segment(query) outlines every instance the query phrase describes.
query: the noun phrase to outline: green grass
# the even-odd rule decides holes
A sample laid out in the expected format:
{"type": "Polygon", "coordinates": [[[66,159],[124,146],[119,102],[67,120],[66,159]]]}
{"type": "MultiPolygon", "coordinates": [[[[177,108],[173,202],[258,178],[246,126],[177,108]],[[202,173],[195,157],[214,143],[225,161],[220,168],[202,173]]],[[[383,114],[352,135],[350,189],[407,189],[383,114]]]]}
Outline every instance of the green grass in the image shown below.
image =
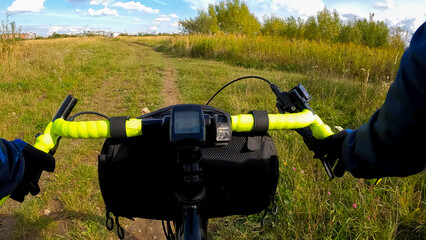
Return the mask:
{"type": "MultiPolygon", "coordinates": [[[[281,160],[281,177],[276,200],[280,209],[278,215],[267,219],[267,226],[263,229],[259,229],[258,218],[248,218],[234,217],[213,220],[214,235],[219,239],[396,239],[416,239],[425,234],[424,223],[426,219],[424,194],[424,173],[406,178],[386,178],[383,183],[376,187],[364,180],[358,180],[347,174],[342,178],[329,182],[319,161],[312,159],[313,154],[306,148],[301,138],[292,132],[272,132],[281,160]]],[[[289,89],[300,82],[307,88],[313,98],[311,105],[327,124],[332,126],[339,125],[345,128],[355,128],[366,122],[371,114],[382,104],[389,84],[369,84],[367,90],[361,84],[330,78],[323,78],[277,71],[263,71],[230,66],[223,63],[184,58],[176,60],[176,68],[179,73],[179,85],[184,100],[188,102],[205,103],[214,92],[230,80],[245,75],[259,75],[271,80],[284,89],[289,89]]],[[[257,80],[251,80],[237,83],[225,90],[211,104],[232,113],[243,113],[255,109],[266,109],[271,112],[277,112],[274,108],[274,97],[265,83],[257,80]]]]}
{"type": "Polygon", "coordinates": [[[152,46],[157,46],[159,50],[182,56],[220,60],[231,64],[248,68],[265,69],[272,69],[328,76],[332,75],[341,78],[352,78],[362,81],[367,78],[371,81],[391,81],[395,76],[399,67],[399,62],[404,50],[390,47],[372,48],[351,43],[331,43],[303,40],[287,39],[275,36],[240,36],[221,34],[214,35],[202,35],[174,36],[167,38],[153,39],[152,37],[140,38],[136,40],[152,46]]]}
{"type": "MultiPolygon", "coordinates": [[[[134,42],[146,42],[146,38],[121,38],[112,40],[97,37],[30,41],[23,42],[10,54],[14,57],[0,64],[0,136],[7,139],[21,138],[29,142],[34,142],[34,134],[43,130],[66,95],[71,93],[80,100],[75,111],[88,110],[98,111],[111,116],[125,115],[140,116],[142,107],[148,107],[153,110],[162,106],[164,100],[160,93],[163,86],[162,79],[166,66],[174,67],[182,102],[205,103],[222,86],[233,79],[247,75],[257,75],[267,78],[284,90],[289,90],[301,81],[313,98],[311,105],[322,119],[331,126],[339,125],[345,128],[356,128],[367,121],[373,112],[379,108],[390,84],[378,82],[366,83],[347,76],[343,79],[333,74],[304,74],[267,68],[262,70],[235,66],[221,62],[165,55],[134,42]]],[[[313,156],[298,135],[290,131],[271,133],[280,155],[280,180],[275,201],[279,208],[277,216],[267,215],[264,228],[260,228],[260,215],[230,217],[211,220],[209,227],[215,239],[422,239],[426,234],[424,225],[426,220],[425,197],[425,173],[405,178],[387,178],[378,186],[374,187],[368,181],[356,179],[347,174],[342,178],[329,182],[321,165],[313,156]]],[[[55,173],[44,174],[41,183],[42,193],[35,197],[28,197],[24,203],[18,204],[10,199],[0,210],[0,232],[13,239],[105,239],[116,236],[105,229],[105,211],[98,184],[96,160],[102,144],[102,140],[76,140],[62,139],[56,156],[57,166],[55,173]],[[12,218],[13,226],[7,230],[2,228],[2,222],[12,218]]],[[[231,113],[243,113],[256,109],[264,109],[276,113],[274,98],[267,84],[258,80],[244,80],[226,89],[210,104],[231,113]]],[[[150,38],[151,46],[157,46],[162,39],[150,38]]]]}
{"type": "MultiPolygon", "coordinates": [[[[129,45],[128,43],[101,38],[80,38],[74,39],[24,41],[14,53],[14,59],[7,65],[3,63],[1,67],[1,85],[5,87],[0,88],[0,100],[2,104],[0,111],[0,127],[1,137],[8,139],[21,138],[33,144],[35,134],[43,130],[67,94],[73,94],[79,101],[75,111],[88,110],[98,111],[111,116],[127,115],[136,116],[141,114],[140,109],[146,107],[153,109],[160,107],[163,101],[159,93],[162,87],[161,71],[164,67],[164,62],[157,53],[139,45],[129,45]]],[[[56,155],[57,166],[54,174],[46,174],[42,181],[42,193],[37,197],[28,197],[24,203],[14,206],[12,201],[8,201],[1,210],[0,214],[8,214],[14,217],[15,223],[11,235],[17,239],[24,239],[33,235],[47,239],[62,237],[69,239],[103,239],[108,235],[113,235],[106,230],[104,224],[104,204],[99,190],[96,161],[102,144],[102,140],[73,140],[63,139],[56,155]],[[50,210],[50,214],[46,215],[44,210],[50,210]]]]}

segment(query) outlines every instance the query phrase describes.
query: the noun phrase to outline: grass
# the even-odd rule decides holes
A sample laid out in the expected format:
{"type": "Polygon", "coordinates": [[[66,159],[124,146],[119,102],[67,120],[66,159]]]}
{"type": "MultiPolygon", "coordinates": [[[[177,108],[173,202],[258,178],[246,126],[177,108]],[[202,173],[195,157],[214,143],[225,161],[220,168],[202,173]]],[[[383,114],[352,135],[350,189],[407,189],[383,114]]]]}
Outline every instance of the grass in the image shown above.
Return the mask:
{"type": "Polygon", "coordinates": [[[282,70],[328,76],[332,75],[341,78],[348,78],[362,80],[366,78],[373,81],[390,81],[394,78],[399,67],[399,62],[404,50],[389,47],[377,48],[371,48],[351,43],[342,44],[338,43],[331,44],[322,42],[303,40],[287,39],[275,36],[241,36],[219,34],[215,35],[197,35],[165,37],[160,39],[142,38],[138,40],[147,44],[157,46],[160,50],[182,56],[220,60],[235,65],[249,68],[282,70]]]}
{"type": "MultiPolygon", "coordinates": [[[[406,178],[387,178],[378,187],[373,187],[368,181],[355,179],[349,174],[342,178],[329,182],[320,163],[312,159],[312,155],[298,136],[292,132],[272,132],[281,160],[281,177],[276,200],[280,210],[277,215],[267,218],[267,226],[263,229],[259,229],[258,217],[251,218],[233,217],[213,220],[212,228],[217,239],[394,239],[416,239],[425,234],[424,223],[425,216],[424,197],[424,173],[406,178]]],[[[218,62],[202,61],[195,59],[178,59],[176,66],[180,78],[179,85],[183,98],[188,102],[204,103],[214,91],[232,79],[244,75],[260,75],[275,82],[283,89],[289,89],[300,82],[305,86],[313,97],[312,106],[325,122],[333,126],[340,125],[346,128],[354,128],[367,121],[369,117],[383,102],[388,86],[380,84],[369,84],[365,99],[363,92],[364,88],[361,84],[329,78],[328,79],[277,71],[263,71],[234,67],[218,62]]],[[[254,109],[266,109],[271,112],[277,112],[274,108],[274,97],[265,83],[258,81],[248,81],[238,83],[225,90],[211,104],[232,113],[247,112],[254,109]]]]}
{"type": "MultiPolygon", "coordinates": [[[[1,87],[0,132],[2,137],[8,139],[21,138],[30,143],[34,142],[34,134],[43,130],[67,94],[73,94],[79,101],[75,111],[88,110],[98,111],[111,116],[124,115],[138,116],[142,107],[157,108],[163,103],[159,93],[162,87],[161,74],[164,63],[157,52],[143,50],[147,48],[136,44],[129,47],[128,43],[100,38],[80,38],[72,39],[25,41],[13,53],[13,58],[8,62],[1,62],[1,87]]],[[[96,161],[102,142],[94,140],[90,141],[63,139],[56,155],[57,166],[54,174],[44,174],[42,192],[39,197],[30,197],[22,204],[17,205],[9,200],[1,210],[1,215],[7,214],[12,215],[15,223],[10,235],[16,239],[24,239],[34,235],[38,238],[52,239],[59,236],[68,239],[102,239],[111,234],[104,228],[104,206],[98,186],[96,161]],[[45,215],[46,209],[52,213],[45,215]]]]}
{"type": "MultiPolygon", "coordinates": [[[[313,98],[311,105],[326,123],[332,126],[339,125],[345,128],[358,128],[383,103],[389,84],[377,81],[363,82],[357,77],[346,76],[342,79],[338,74],[306,74],[284,71],[268,67],[258,69],[235,66],[221,62],[160,54],[150,49],[165,39],[129,38],[111,39],[92,37],[84,38],[27,41],[17,44],[8,61],[2,61],[0,67],[0,136],[7,139],[21,138],[32,143],[36,132],[40,132],[50,120],[60,103],[67,94],[72,94],[80,100],[75,112],[83,110],[95,110],[111,116],[123,115],[138,116],[144,106],[153,110],[162,106],[164,99],[161,95],[162,79],[166,66],[174,68],[182,102],[205,103],[215,91],[231,80],[246,75],[259,75],[272,81],[283,90],[288,90],[301,81],[313,98]],[[150,47],[139,45],[149,42],[150,47]]],[[[356,179],[347,174],[342,178],[329,182],[320,163],[312,158],[313,154],[308,150],[299,136],[290,131],[271,133],[280,155],[280,180],[275,201],[279,208],[277,216],[267,215],[264,228],[260,228],[260,215],[230,217],[211,220],[209,227],[215,239],[422,239],[426,234],[424,225],[426,217],[425,200],[425,173],[405,178],[387,178],[378,186],[374,187],[368,181],[356,179]]],[[[106,231],[104,206],[98,185],[96,159],[102,144],[102,140],[76,140],[62,139],[56,156],[57,166],[55,173],[44,174],[41,183],[42,193],[35,197],[28,197],[24,203],[18,204],[10,199],[0,210],[0,230],[6,239],[109,239],[116,235],[106,231]]],[[[263,109],[276,113],[274,99],[267,85],[259,80],[247,80],[234,84],[225,90],[210,104],[231,113],[244,113],[254,109],[263,109]]]]}

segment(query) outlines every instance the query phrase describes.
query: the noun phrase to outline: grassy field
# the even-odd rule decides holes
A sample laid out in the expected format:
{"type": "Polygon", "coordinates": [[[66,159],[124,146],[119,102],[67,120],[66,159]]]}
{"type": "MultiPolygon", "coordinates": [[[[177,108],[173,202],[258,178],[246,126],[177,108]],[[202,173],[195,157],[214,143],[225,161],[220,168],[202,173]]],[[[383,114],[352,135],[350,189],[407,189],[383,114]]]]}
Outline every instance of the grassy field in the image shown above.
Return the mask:
{"type": "Polygon", "coordinates": [[[219,34],[215,35],[200,35],[176,36],[165,38],[147,38],[141,41],[159,46],[158,49],[181,56],[220,60],[235,65],[249,68],[281,70],[294,72],[309,73],[315,75],[335,76],[341,78],[359,79],[363,80],[367,77],[370,81],[389,81],[394,78],[399,67],[399,62],[404,50],[390,47],[372,48],[351,43],[339,44],[304,40],[286,39],[281,37],[265,36],[241,36],[219,34]]]}
{"type": "MultiPolygon", "coordinates": [[[[158,46],[158,39],[134,38],[105,39],[107,38],[89,38],[25,41],[15,47],[9,58],[0,63],[0,136],[7,139],[21,138],[32,143],[36,132],[41,132],[67,94],[72,94],[80,100],[75,111],[88,110],[98,111],[111,116],[123,115],[138,116],[144,107],[154,110],[165,104],[164,77],[173,78],[177,82],[180,102],[205,103],[217,89],[229,81],[245,75],[257,75],[267,78],[284,90],[288,90],[301,81],[313,97],[311,105],[327,124],[334,126],[338,125],[346,128],[355,128],[367,121],[369,117],[383,102],[389,83],[378,81],[359,81],[359,76],[345,76],[343,80],[336,74],[305,74],[269,68],[258,69],[231,65],[221,62],[183,57],[154,51],[151,46],[158,46]]],[[[421,239],[426,236],[425,173],[405,178],[387,178],[376,188],[367,181],[356,179],[347,174],[342,178],[329,182],[320,163],[312,158],[313,154],[306,148],[301,138],[291,131],[283,132],[272,132],[280,157],[280,169],[281,175],[276,198],[279,209],[276,216],[267,215],[265,227],[260,228],[260,215],[230,217],[212,220],[209,227],[215,239],[421,239]]],[[[42,193],[35,197],[29,197],[22,205],[10,200],[0,209],[0,239],[109,239],[115,237],[104,227],[105,211],[98,184],[96,163],[102,140],[73,140],[63,139],[56,156],[57,166],[55,173],[44,175],[41,181],[42,193]]],[[[264,109],[275,113],[274,98],[265,82],[250,80],[230,86],[213,101],[212,105],[232,113],[242,113],[255,109],[264,109]]],[[[126,239],[138,237],[130,232],[126,239]]],[[[123,221],[123,225],[132,225],[131,221],[123,221]]]]}

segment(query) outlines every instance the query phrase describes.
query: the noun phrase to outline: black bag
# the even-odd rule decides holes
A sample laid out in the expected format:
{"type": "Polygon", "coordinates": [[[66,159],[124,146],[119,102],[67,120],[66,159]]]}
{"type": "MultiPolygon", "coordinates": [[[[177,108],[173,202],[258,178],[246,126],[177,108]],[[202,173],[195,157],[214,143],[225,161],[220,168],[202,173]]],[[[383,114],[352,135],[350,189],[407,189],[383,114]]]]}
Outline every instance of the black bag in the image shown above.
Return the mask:
{"type": "MultiPolygon", "coordinates": [[[[111,212],[116,216],[131,218],[136,217],[163,220],[174,220],[179,212],[179,206],[175,194],[175,188],[178,177],[177,172],[176,156],[169,142],[167,129],[158,128],[151,131],[143,131],[143,136],[126,139],[106,139],[99,157],[99,179],[101,191],[106,205],[107,212],[111,212]]],[[[200,163],[203,170],[202,178],[206,188],[206,194],[200,210],[207,218],[235,215],[247,215],[261,212],[268,207],[275,194],[279,175],[277,151],[270,136],[265,133],[259,136],[252,135],[247,133],[234,133],[228,145],[224,146],[213,146],[203,148],[203,158],[200,163]]],[[[161,117],[170,113],[171,106],[140,117],[145,118],[161,117]]],[[[226,113],[209,106],[202,106],[205,114],[226,113]]]]}

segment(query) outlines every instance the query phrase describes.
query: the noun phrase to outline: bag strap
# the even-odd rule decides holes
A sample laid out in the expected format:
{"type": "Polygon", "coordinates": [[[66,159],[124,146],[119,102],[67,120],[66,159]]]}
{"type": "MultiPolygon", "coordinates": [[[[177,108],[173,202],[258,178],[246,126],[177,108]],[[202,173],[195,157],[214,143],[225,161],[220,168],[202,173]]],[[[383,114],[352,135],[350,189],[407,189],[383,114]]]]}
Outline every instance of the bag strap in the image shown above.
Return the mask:
{"type": "Polygon", "coordinates": [[[130,119],[129,118],[128,116],[123,116],[119,117],[112,117],[109,119],[110,123],[111,138],[125,138],[127,137],[126,130],[126,120],[130,119]]]}
{"type": "Polygon", "coordinates": [[[252,133],[258,134],[262,134],[262,135],[266,133],[269,127],[269,120],[267,111],[261,110],[253,110],[249,112],[249,113],[253,115],[254,119],[254,127],[252,131],[252,133]]]}
{"type": "MultiPolygon", "coordinates": [[[[113,230],[114,226],[114,219],[110,216],[110,212],[107,208],[106,215],[106,226],[109,231],[113,230]]],[[[122,226],[120,225],[119,220],[119,216],[115,216],[115,223],[117,227],[117,235],[119,238],[120,239],[124,239],[124,230],[122,226]]]]}

